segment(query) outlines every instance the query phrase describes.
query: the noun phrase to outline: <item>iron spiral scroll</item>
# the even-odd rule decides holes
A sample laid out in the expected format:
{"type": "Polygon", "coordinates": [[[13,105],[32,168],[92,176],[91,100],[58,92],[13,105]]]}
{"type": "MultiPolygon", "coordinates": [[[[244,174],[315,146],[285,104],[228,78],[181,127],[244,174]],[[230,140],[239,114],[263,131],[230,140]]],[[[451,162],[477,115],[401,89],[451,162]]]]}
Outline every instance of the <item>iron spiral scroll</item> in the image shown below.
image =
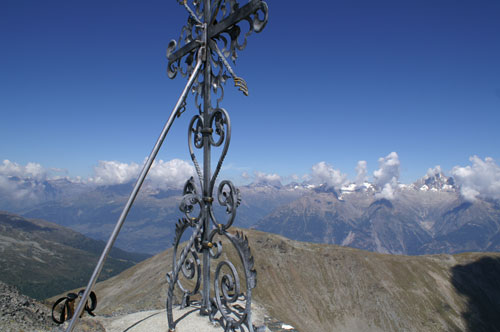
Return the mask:
{"type": "MultiPolygon", "coordinates": [[[[263,0],[251,0],[241,6],[236,0],[178,0],[179,4],[185,8],[189,15],[187,23],[182,29],[180,38],[169,43],[167,50],[168,65],[167,73],[170,78],[175,78],[178,73],[193,80],[191,91],[194,95],[199,114],[192,117],[188,127],[188,147],[198,180],[192,177],[185,183],[182,200],[179,207],[184,216],[177,222],[173,244],[172,270],[167,274],[168,290],[166,303],[169,331],[174,331],[177,323],[173,316],[173,306],[176,301],[183,308],[199,302],[193,298],[200,297],[200,313],[209,317],[212,322],[217,321],[225,331],[256,332],[262,330],[252,325],[251,306],[252,290],[256,285],[256,272],[253,258],[246,236],[239,232],[233,233],[229,232],[236,216],[236,212],[241,200],[239,191],[230,180],[226,180],[216,183],[229,147],[231,136],[231,124],[228,112],[219,106],[224,96],[223,84],[232,77],[235,86],[247,96],[249,91],[246,81],[236,75],[229,62],[235,62],[239,52],[245,49],[249,35],[263,30],[268,20],[268,6],[263,0]],[[212,173],[211,167],[211,151],[219,151],[219,158],[212,173]],[[201,164],[196,155],[201,151],[203,155],[201,164]],[[216,207],[225,211],[217,212],[216,207]],[[215,96],[215,106],[211,103],[215,96]]],[[[184,99],[182,106],[187,107],[184,99]]]]}

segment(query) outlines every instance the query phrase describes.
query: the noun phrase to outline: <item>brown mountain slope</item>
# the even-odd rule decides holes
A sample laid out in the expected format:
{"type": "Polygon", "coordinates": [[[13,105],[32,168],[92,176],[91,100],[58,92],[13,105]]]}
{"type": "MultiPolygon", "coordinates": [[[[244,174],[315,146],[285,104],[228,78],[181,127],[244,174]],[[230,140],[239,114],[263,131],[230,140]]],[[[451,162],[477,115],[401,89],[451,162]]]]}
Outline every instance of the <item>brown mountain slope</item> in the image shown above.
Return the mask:
{"type": "MultiPolygon", "coordinates": [[[[293,325],[301,332],[318,331],[330,332],[335,331],[466,331],[473,332],[500,331],[500,254],[473,253],[454,255],[410,256],[378,254],[350,248],[293,241],[279,236],[246,229],[258,273],[257,287],[254,291],[254,298],[266,308],[273,317],[293,325]]],[[[171,250],[167,250],[123,272],[119,275],[97,284],[96,289],[99,298],[98,313],[127,312],[164,307],[166,295],[165,273],[171,268],[171,250]]]]}

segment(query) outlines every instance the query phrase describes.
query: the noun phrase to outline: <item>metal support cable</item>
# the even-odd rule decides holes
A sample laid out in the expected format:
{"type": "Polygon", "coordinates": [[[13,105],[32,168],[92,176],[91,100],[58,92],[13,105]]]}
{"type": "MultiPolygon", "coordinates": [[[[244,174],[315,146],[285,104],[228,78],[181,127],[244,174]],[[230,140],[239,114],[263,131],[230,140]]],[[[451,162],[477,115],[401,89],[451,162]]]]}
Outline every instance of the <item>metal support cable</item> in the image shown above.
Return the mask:
{"type": "Polygon", "coordinates": [[[178,112],[182,105],[190,89],[199,73],[202,63],[199,58],[195,67],[186,85],[173,110],[160,135],[146,163],[143,168],[141,173],[127,202],[103,251],[76,310],[68,327],[66,332],[72,332],[77,323],[89,296],[103,267],[105,261],[118,235],[123,224],[152,165],[166,136],[176,117],[178,112]]]}
{"type": "Polygon", "coordinates": [[[197,24],[202,25],[203,23],[197,16],[194,12],[189,6],[187,3],[187,1],[184,1],[183,4],[186,9],[196,22],[197,24]]]}

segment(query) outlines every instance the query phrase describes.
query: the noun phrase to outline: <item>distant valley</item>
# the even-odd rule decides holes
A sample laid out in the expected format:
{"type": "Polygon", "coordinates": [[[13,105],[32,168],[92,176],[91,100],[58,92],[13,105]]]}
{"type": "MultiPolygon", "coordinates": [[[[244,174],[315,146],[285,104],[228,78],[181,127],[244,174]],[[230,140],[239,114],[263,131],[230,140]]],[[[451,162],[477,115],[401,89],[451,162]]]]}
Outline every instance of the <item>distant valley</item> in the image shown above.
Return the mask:
{"type": "MultiPolygon", "coordinates": [[[[0,280],[7,284],[16,286],[22,293],[37,299],[43,299],[58,293],[86,284],[93,270],[104,247],[104,242],[91,239],[67,228],[45,221],[37,219],[28,219],[12,214],[0,211],[0,280]]],[[[114,247],[111,252],[106,262],[101,275],[101,281],[121,272],[150,256],[145,254],[129,253],[114,247]]]]}

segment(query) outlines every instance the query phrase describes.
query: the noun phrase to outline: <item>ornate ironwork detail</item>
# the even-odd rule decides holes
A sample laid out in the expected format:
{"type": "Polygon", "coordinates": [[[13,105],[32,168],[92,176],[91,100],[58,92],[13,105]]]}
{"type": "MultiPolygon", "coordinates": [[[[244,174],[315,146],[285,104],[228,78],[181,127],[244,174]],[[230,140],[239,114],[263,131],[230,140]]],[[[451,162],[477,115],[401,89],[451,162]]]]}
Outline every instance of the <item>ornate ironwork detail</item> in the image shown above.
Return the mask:
{"type": "MultiPolygon", "coordinates": [[[[178,40],[171,40],[167,49],[168,66],[167,73],[170,78],[175,78],[178,72],[184,77],[192,74],[198,58],[197,54],[200,50],[200,45],[207,44],[207,56],[205,60],[214,68],[210,72],[211,89],[217,96],[217,107],[224,96],[223,86],[228,79],[232,78],[236,87],[246,95],[248,95],[248,88],[245,80],[237,76],[227,59],[228,57],[235,64],[239,52],[245,49],[247,45],[247,38],[254,32],[261,32],[267,23],[268,17],[268,6],[263,0],[252,0],[241,7],[236,0],[214,0],[208,1],[196,0],[188,1],[177,1],[188,10],[189,16],[187,23],[182,29],[178,40]],[[205,15],[205,7],[209,7],[208,15],[205,15]],[[195,9],[191,9],[190,2],[195,9]]],[[[203,106],[198,101],[198,97],[204,98],[203,82],[199,76],[192,88],[200,113],[203,106]]]]}
{"type": "Polygon", "coordinates": [[[227,238],[236,250],[243,265],[243,271],[245,284],[241,285],[241,279],[237,270],[233,263],[229,260],[223,260],[219,262],[215,271],[214,290],[215,296],[211,299],[212,307],[211,319],[217,320],[226,331],[235,331],[237,328],[244,332],[243,325],[249,331],[253,331],[254,327],[251,324],[251,291],[256,285],[256,276],[257,272],[254,268],[254,260],[249,247],[247,238],[243,234],[238,232],[234,235],[224,231],[214,230],[211,234],[211,239],[215,235],[220,233],[227,238]],[[222,316],[218,319],[213,318],[218,311],[222,316]]]}
{"type": "Polygon", "coordinates": [[[176,285],[182,296],[181,307],[192,305],[191,298],[196,294],[202,294],[200,314],[209,316],[210,320],[219,322],[224,331],[256,331],[251,318],[251,293],[256,284],[256,272],[247,237],[240,233],[232,234],[228,231],[234,222],[241,199],[239,191],[230,180],[221,181],[217,187],[217,202],[225,211],[226,217],[216,216],[214,209],[214,189],[231,141],[231,124],[228,112],[219,106],[224,96],[223,85],[231,77],[239,90],[248,95],[246,80],[236,75],[228,60],[234,64],[240,51],[245,49],[249,35],[253,32],[260,32],[265,27],[268,17],[268,6],[263,0],[251,0],[242,6],[235,0],[177,0],[188,12],[189,16],[178,40],[172,40],[167,47],[168,66],[167,71],[169,78],[175,78],[177,73],[194,78],[193,74],[202,63],[201,74],[195,77],[191,88],[199,113],[192,118],[188,127],[188,147],[198,178],[197,182],[192,176],[184,185],[183,196],[179,207],[185,216],[176,223],[172,269],[167,275],[169,285],[166,304],[169,331],[174,331],[176,323],[173,318],[172,310],[176,285]],[[212,173],[211,167],[211,150],[219,150],[219,158],[212,173]],[[203,163],[201,168],[196,153],[201,150],[203,154],[203,163]],[[192,232],[187,243],[183,242],[188,231],[192,232]],[[209,269],[212,261],[217,264],[214,270],[209,269]],[[216,105],[212,106],[212,93],[216,98],[216,105]]]}

